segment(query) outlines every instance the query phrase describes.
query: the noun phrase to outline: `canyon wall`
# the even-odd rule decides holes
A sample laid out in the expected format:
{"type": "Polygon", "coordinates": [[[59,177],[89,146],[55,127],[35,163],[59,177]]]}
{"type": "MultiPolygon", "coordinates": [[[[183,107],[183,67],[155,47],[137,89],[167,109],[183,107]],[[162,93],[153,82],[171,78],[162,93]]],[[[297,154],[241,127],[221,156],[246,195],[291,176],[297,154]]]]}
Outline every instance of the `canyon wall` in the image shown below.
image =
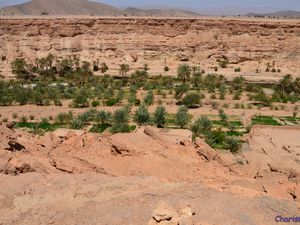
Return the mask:
{"type": "Polygon", "coordinates": [[[267,62],[277,70],[281,70],[269,76],[278,76],[290,73],[294,75],[300,75],[300,20],[275,21],[267,20],[209,19],[179,19],[157,18],[1,18],[0,23],[0,75],[11,78],[10,63],[15,57],[24,57],[32,63],[38,57],[45,56],[50,53],[56,56],[77,55],[82,59],[90,62],[97,61],[107,63],[110,69],[108,73],[113,74],[117,73],[120,63],[128,63],[132,69],[138,69],[146,63],[149,65],[151,74],[162,74],[175,75],[178,64],[185,63],[199,66],[208,72],[213,72],[218,60],[226,60],[230,62],[228,68],[219,68],[218,73],[237,75],[233,72],[234,68],[241,67],[240,74],[258,76],[265,73],[267,62]],[[164,72],[165,65],[170,68],[170,72],[164,72]]]}

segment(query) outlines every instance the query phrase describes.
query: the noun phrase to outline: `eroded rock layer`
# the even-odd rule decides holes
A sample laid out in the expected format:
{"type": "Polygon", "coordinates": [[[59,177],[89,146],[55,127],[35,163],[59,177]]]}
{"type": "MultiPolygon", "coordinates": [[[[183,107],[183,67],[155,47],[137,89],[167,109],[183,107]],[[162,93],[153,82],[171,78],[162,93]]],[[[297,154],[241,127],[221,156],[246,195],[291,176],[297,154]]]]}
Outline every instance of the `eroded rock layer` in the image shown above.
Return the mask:
{"type": "Polygon", "coordinates": [[[281,70],[278,75],[289,73],[297,75],[300,70],[300,20],[277,21],[265,20],[252,20],[207,19],[127,18],[30,18],[14,19],[0,19],[0,70],[3,76],[12,76],[10,69],[10,63],[16,57],[24,57],[29,61],[34,62],[35,58],[45,56],[49,53],[57,56],[72,55],[78,55],[82,60],[106,62],[109,66],[109,73],[116,73],[120,63],[129,63],[132,69],[137,69],[147,63],[152,74],[174,74],[179,63],[186,63],[199,65],[208,72],[218,65],[217,60],[226,60],[230,62],[228,69],[218,69],[225,74],[233,74],[233,68],[241,67],[243,73],[251,73],[256,74],[257,70],[264,72],[268,63],[277,70],[281,70]],[[170,72],[164,72],[165,65],[170,68],[170,72]]]}

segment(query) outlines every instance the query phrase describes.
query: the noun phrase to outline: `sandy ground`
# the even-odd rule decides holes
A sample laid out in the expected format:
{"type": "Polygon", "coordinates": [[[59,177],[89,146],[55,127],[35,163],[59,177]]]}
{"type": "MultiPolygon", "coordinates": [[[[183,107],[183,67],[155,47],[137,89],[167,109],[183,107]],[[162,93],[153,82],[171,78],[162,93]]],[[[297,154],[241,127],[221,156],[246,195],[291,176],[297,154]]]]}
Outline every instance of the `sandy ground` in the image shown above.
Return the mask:
{"type": "Polygon", "coordinates": [[[247,138],[250,147],[236,155],[226,152],[216,152],[198,138],[194,144],[190,140],[190,133],[183,130],[161,130],[151,127],[143,127],[130,134],[104,135],[61,129],[40,137],[18,130],[11,130],[3,124],[0,130],[0,180],[2,187],[0,191],[0,224],[151,224],[256,224],[260,225],[277,224],[273,221],[277,215],[291,216],[300,214],[300,185],[299,149],[300,143],[299,128],[279,127],[254,127],[247,138]],[[157,223],[153,218],[158,215],[165,214],[172,217],[157,223]],[[17,143],[24,147],[19,150],[17,143]]]}
{"type": "Polygon", "coordinates": [[[278,22],[282,22],[299,23],[300,19],[291,19],[283,18],[279,19],[269,18],[264,18],[246,17],[240,16],[242,17],[226,16],[227,17],[219,16],[199,16],[194,18],[190,17],[175,17],[177,18],[171,17],[134,17],[130,16],[126,17],[116,16],[114,17],[104,16],[98,17],[100,16],[77,15],[71,16],[73,15],[57,16],[53,15],[53,16],[49,15],[41,16],[31,16],[26,15],[22,16],[0,16],[1,19],[18,19],[35,18],[39,19],[41,18],[45,19],[68,18],[74,18],[78,19],[83,18],[93,18],[93,19],[97,18],[102,19],[100,18],[121,19],[133,19],[137,18],[144,19],[154,18],[163,19],[175,19],[173,20],[180,19],[184,19],[191,20],[195,19],[214,20],[238,20],[253,21],[274,22],[274,21],[278,22]]]}

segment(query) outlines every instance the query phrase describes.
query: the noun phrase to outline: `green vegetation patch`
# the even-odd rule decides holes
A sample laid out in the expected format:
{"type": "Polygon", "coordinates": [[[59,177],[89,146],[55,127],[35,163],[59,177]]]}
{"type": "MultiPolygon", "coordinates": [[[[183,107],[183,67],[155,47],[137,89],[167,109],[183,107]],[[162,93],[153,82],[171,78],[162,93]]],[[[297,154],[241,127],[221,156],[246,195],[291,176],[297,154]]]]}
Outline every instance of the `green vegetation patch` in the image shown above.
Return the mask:
{"type": "Polygon", "coordinates": [[[16,123],[15,128],[27,128],[32,130],[35,129],[41,129],[47,132],[50,131],[54,131],[59,128],[63,127],[62,126],[57,124],[43,123],[30,123],[27,122],[23,123],[16,123]]]}
{"type": "Polygon", "coordinates": [[[95,133],[103,133],[106,129],[110,127],[110,125],[108,124],[95,124],[95,126],[94,124],[90,130],[90,132],[95,133]]]}
{"type": "Polygon", "coordinates": [[[280,126],[282,125],[273,118],[274,117],[268,116],[256,116],[252,118],[252,124],[255,125],[267,125],[280,126]]]}

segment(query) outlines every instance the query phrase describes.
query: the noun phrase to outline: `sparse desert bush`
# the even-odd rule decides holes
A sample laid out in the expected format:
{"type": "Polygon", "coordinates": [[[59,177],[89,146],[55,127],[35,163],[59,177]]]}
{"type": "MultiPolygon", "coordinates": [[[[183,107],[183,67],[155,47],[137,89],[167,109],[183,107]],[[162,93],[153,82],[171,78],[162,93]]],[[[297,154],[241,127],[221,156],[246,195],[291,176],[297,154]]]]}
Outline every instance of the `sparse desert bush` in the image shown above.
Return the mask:
{"type": "Polygon", "coordinates": [[[293,110],[293,116],[295,119],[298,113],[299,107],[297,106],[295,106],[293,110]]]}
{"type": "Polygon", "coordinates": [[[210,99],[217,99],[216,94],[212,93],[214,94],[211,94],[210,99]]]}
{"type": "Polygon", "coordinates": [[[22,117],[21,115],[20,122],[23,123],[27,123],[28,119],[27,117],[23,115],[22,117]]]}
{"type": "Polygon", "coordinates": [[[30,115],[29,118],[30,120],[34,120],[35,118],[35,116],[34,115],[30,115]]]}
{"type": "Polygon", "coordinates": [[[224,109],[228,109],[229,108],[229,104],[228,103],[224,103],[223,106],[224,109]]]}
{"type": "Polygon", "coordinates": [[[239,149],[240,143],[239,139],[238,139],[235,137],[226,137],[225,139],[225,143],[228,150],[229,149],[231,153],[236,153],[239,149]]]}
{"type": "Polygon", "coordinates": [[[211,131],[212,127],[213,127],[212,123],[207,117],[203,116],[199,118],[192,124],[191,129],[191,130],[195,136],[199,136],[208,132],[211,131]]]}
{"type": "Polygon", "coordinates": [[[106,106],[115,106],[113,105],[117,104],[117,100],[113,98],[111,98],[105,101],[105,103],[106,106]]]}
{"type": "Polygon", "coordinates": [[[107,111],[103,110],[101,110],[96,113],[96,118],[95,118],[97,123],[100,123],[101,125],[108,124],[110,120],[111,116],[111,113],[107,111]]]}
{"type": "Polygon", "coordinates": [[[79,90],[72,102],[72,106],[76,108],[84,108],[89,106],[89,98],[87,90],[83,88],[84,89],[79,90]]]}
{"type": "Polygon", "coordinates": [[[227,60],[222,60],[220,61],[219,62],[219,66],[222,68],[227,68],[227,67],[229,63],[229,61],[227,60]]]}
{"type": "Polygon", "coordinates": [[[237,68],[236,69],[235,67],[234,72],[241,72],[241,68],[239,67],[237,68]]]}
{"type": "Polygon", "coordinates": [[[214,110],[216,110],[220,107],[219,106],[218,102],[214,101],[213,102],[212,100],[211,105],[214,110]]]}
{"type": "Polygon", "coordinates": [[[18,118],[18,114],[17,113],[13,113],[12,116],[14,119],[18,118]]]}
{"type": "Polygon", "coordinates": [[[176,119],[176,124],[181,128],[183,128],[189,123],[190,117],[188,113],[188,111],[186,107],[184,106],[180,106],[182,107],[179,107],[178,111],[177,111],[175,119],[176,119]]]}
{"type": "Polygon", "coordinates": [[[112,118],[112,123],[111,132],[114,133],[125,133],[130,131],[129,124],[128,126],[129,118],[129,114],[128,109],[124,107],[124,108],[119,109],[114,112],[112,118]]]}
{"type": "Polygon", "coordinates": [[[167,115],[165,107],[161,106],[158,106],[155,111],[154,114],[154,123],[155,123],[157,127],[161,128],[164,127],[164,126],[166,122],[166,113],[167,115]]]}
{"type": "Polygon", "coordinates": [[[228,118],[223,109],[220,109],[219,112],[219,116],[221,120],[224,124],[228,122],[228,118]]]}
{"type": "Polygon", "coordinates": [[[124,98],[124,94],[125,94],[123,89],[120,89],[117,93],[116,97],[116,101],[117,103],[121,103],[124,98]]]}
{"type": "Polygon", "coordinates": [[[109,69],[106,63],[104,62],[103,62],[100,67],[101,74],[102,73],[106,73],[108,70],[109,69]]]}
{"type": "Polygon", "coordinates": [[[225,134],[225,133],[220,130],[222,129],[217,129],[219,130],[213,130],[205,134],[205,139],[206,141],[211,147],[216,148],[224,148],[225,134]]]}
{"type": "Polygon", "coordinates": [[[143,125],[147,124],[150,120],[150,113],[148,111],[147,107],[143,104],[140,106],[139,106],[134,115],[134,121],[139,125],[143,125]]]}
{"type": "Polygon", "coordinates": [[[189,93],[182,99],[181,104],[186,106],[187,108],[198,107],[201,103],[201,98],[200,94],[196,93],[189,93]]]}
{"type": "Polygon", "coordinates": [[[219,89],[220,93],[219,94],[220,99],[223,100],[225,99],[226,93],[226,86],[225,85],[221,85],[219,89]]]}
{"type": "Polygon", "coordinates": [[[92,100],[92,104],[91,102],[92,107],[98,107],[100,104],[100,102],[96,100],[94,100],[93,102],[92,100]]]}
{"type": "Polygon", "coordinates": [[[78,130],[82,129],[85,125],[85,123],[82,119],[78,118],[74,118],[71,122],[70,124],[70,128],[72,129],[76,129],[78,130]]]}
{"type": "Polygon", "coordinates": [[[180,97],[182,97],[184,93],[188,92],[190,88],[188,84],[182,84],[180,85],[175,87],[175,98],[178,100],[182,98],[180,97]]]}
{"type": "Polygon", "coordinates": [[[153,104],[154,99],[154,95],[152,91],[150,89],[147,93],[147,94],[144,99],[145,104],[149,106],[153,104]]]}
{"type": "Polygon", "coordinates": [[[60,113],[56,116],[55,120],[57,124],[61,124],[61,125],[70,123],[73,118],[73,116],[71,112],[67,113],[60,113]]]}
{"type": "Polygon", "coordinates": [[[45,117],[41,118],[40,122],[45,124],[48,123],[49,123],[49,119],[45,117]]]}

